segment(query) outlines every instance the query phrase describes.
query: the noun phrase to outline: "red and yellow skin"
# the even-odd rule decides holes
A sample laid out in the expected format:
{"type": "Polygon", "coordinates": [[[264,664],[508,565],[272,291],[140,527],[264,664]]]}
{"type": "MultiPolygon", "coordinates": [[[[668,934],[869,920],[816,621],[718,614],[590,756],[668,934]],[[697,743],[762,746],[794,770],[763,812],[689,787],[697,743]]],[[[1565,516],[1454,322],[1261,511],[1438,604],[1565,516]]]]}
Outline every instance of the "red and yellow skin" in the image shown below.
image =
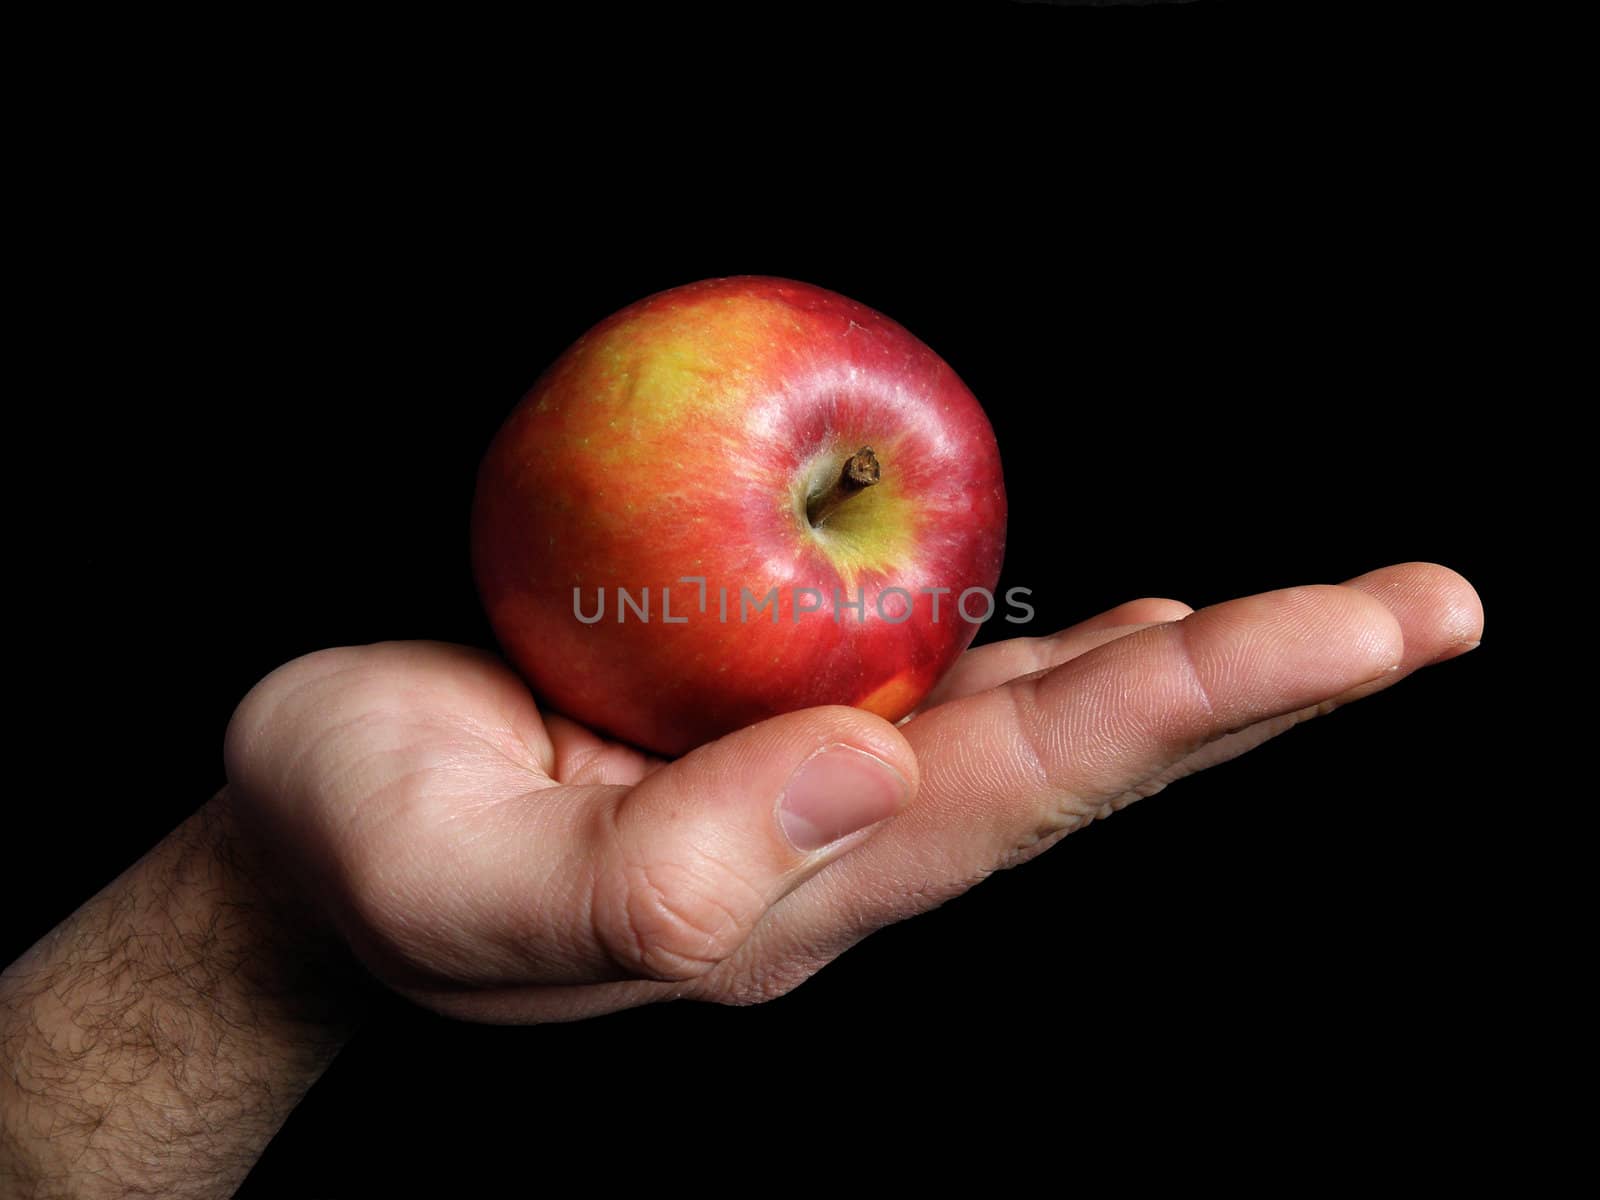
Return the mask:
{"type": "MultiPolygon", "coordinates": [[[[969,390],[939,357],[899,325],[863,305],[810,285],[772,278],[740,277],[691,284],[642,300],[596,325],[551,366],[503,425],[481,466],[473,518],[473,567],[489,618],[506,653],[545,702],[577,720],[649,750],[672,755],[767,716],[815,705],[848,703],[895,721],[913,709],[977,633],[955,608],[964,588],[994,589],[1001,568],[1006,508],[998,451],[988,421],[969,390]],[[844,498],[815,526],[806,514],[859,449],[871,446],[880,466],[880,481],[844,498]],[[913,616],[899,624],[881,619],[873,597],[891,585],[913,594],[913,616]],[[618,619],[616,588],[650,589],[650,620],[618,619]],[[760,598],[779,589],[779,619],[753,611],[740,623],[740,588],[760,598]],[[794,588],[820,589],[824,609],[794,617],[794,588]],[[833,619],[833,590],[852,601],[865,589],[865,620],[852,608],[833,619]],[[605,589],[604,619],[587,625],[574,616],[573,587],[590,616],[605,589]],[[943,587],[938,624],[931,621],[930,587],[943,587]],[[662,621],[662,588],[670,591],[675,624],[662,621]],[[719,621],[719,589],[728,589],[728,620],[719,621]],[[700,612],[700,588],[684,576],[704,577],[708,603],[700,612]]],[[[900,598],[890,595],[884,607],[898,616],[900,598]]]]}

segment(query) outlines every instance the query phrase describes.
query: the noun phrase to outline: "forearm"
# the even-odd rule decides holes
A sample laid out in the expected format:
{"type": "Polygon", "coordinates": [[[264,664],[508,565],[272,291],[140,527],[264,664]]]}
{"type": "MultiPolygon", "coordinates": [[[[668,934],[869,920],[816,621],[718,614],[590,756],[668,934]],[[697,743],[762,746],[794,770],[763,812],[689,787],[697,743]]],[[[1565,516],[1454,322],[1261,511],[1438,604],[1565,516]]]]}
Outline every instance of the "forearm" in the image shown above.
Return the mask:
{"type": "Polygon", "coordinates": [[[231,1195],[290,1111],[336,1054],[358,1017],[363,987],[342,954],[266,898],[261,870],[238,832],[224,791],[0,975],[0,1197],[219,1197],[231,1195]]]}

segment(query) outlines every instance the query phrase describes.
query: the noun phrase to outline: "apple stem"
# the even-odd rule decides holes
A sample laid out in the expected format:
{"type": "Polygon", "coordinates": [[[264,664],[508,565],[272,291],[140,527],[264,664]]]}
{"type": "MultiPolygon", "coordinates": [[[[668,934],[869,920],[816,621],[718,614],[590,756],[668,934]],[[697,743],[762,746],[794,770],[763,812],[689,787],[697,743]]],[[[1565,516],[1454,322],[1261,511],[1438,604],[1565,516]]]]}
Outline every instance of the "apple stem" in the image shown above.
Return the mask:
{"type": "Polygon", "coordinates": [[[846,461],[838,477],[830,488],[807,502],[806,515],[812,527],[818,527],[842,504],[863,490],[878,483],[881,477],[880,463],[871,447],[863,446],[846,461]]]}

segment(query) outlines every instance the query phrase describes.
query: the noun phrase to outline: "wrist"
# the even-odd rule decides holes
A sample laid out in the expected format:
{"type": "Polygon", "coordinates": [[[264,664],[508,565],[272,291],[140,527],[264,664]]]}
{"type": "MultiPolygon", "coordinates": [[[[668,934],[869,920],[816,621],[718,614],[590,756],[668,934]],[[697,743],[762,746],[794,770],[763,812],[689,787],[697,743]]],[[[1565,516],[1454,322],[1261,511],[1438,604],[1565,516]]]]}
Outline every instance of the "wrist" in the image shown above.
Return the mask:
{"type": "Polygon", "coordinates": [[[274,1132],[355,1028],[372,986],[332,936],[272,883],[271,863],[241,827],[225,790],[0,975],[0,1174],[31,1182],[37,1194],[120,1195],[132,1190],[184,1198],[230,1195],[274,1132]]]}
{"type": "Polygon", "coordinates": [[[186,905],[210,922],[217,910],[226,910],[237,924],[227,940],[248,951],[237,957],[238,995],[249,998],[274,1020],[302,1029],[312,1038],[349,1036],[379,989],[357,961],[320,906],[316,906],[244,819],[226,787],[181,828],[193,840],[194,886],[187,887],[186,905]]]}

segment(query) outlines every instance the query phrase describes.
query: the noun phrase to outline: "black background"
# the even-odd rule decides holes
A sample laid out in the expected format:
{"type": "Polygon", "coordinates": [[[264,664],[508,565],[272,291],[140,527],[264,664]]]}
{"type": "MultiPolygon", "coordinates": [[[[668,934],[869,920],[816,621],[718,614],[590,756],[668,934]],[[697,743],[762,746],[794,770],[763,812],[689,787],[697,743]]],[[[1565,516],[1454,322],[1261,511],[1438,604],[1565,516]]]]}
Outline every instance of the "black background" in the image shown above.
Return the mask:
{"type": "MultiPolygon", "coordinates": [[[[327,645],[419,636],[492,645],[468,575],[466,524],[475,467],[489,436],[546,364],[598,318],[654,290],[722,273],[786,275],[840,291],[898,319],[950,362],[990,412],[1006,466],[1011,518],[1003,586],[1033,587],[1038,634],[1143,594],[1195,604],[1420,558],[1449,564],[1477,584],[1493,619],[1498,580],[1494,454],[1463,398],[1493,394],[1499,370],[1493,240],[1461,253],[1487,201],[1463,202],[1448,138],[1418,150],[1402,112],[1306,111],[1237,145],[1176,108],[1131,141],[1074,123],[1016,126],[1002,146],[931,102],[925,129],[915,106],[841,113],[843,140],[802,119],[735,154],[684,111],[639,107],[641,155],[614,126],[591,136],[531,115],[513,138],[465,144],[407,107],[383,132],[358,118],[308,119],[280,135],[271,110],[154,139],[107,111],[35,245],[46,261],[37,308],[55,381],[11,451],[40,474],[23,521],[32,620],[27,758],[53,768],[13,801],[12,859],[4,890],[10,959],[221,786],[220,738],[232,707],[255,680],[288,658],[327,645]]],[[[1230,1125],[1216,1098],[1231,1096],[1253,1132],[1316,1157],[1332,1118],[1379,1142],[1404,1136],[1411,1104],[1466,1105],[1485,1051],[1465,1051],[1504,920],[1465,839],[1498,816],[1483,773],[1495,722],[1493,625],[1483,648],[1116,815],[928,916],[876,935],[788,998],[752,1010],[672,1005],[566,1026],[503,1030],[450,1024],[394,1001],[351,1045],[270,1148],[244,1195],[397,1193],[438,1172],[470,1189],[577,1155],[592,1177],[694,1182],[820,1171],[840,1146],[867,1145],[940,1172],[955,1161],[1022,1161],[1162,1112],[1230,1125]]]]}

